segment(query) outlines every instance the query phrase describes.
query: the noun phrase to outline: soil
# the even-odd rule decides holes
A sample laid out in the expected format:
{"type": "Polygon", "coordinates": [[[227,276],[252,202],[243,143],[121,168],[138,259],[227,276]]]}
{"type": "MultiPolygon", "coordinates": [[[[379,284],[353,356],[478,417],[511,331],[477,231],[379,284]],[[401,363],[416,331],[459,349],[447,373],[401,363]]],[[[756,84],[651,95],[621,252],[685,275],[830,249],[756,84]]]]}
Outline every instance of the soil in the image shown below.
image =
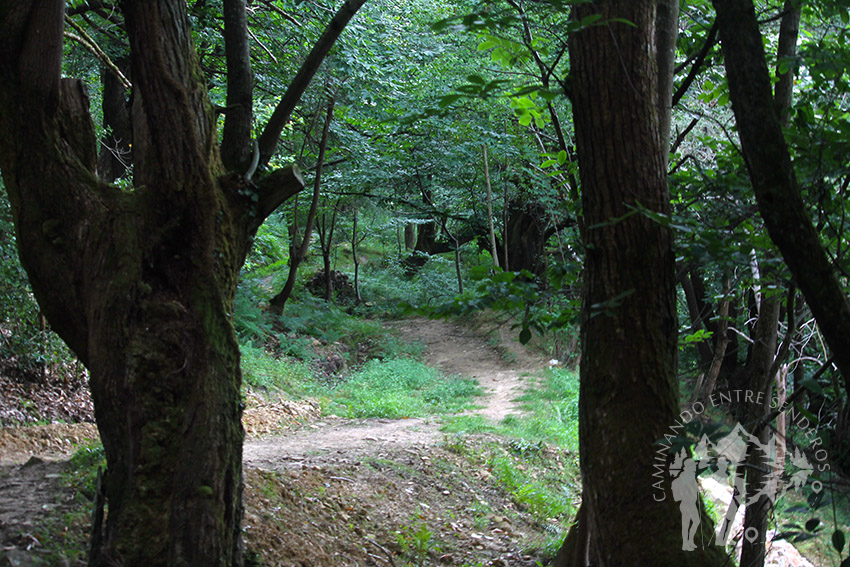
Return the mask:
{"type": "MultiPolygon", "coordinates": [[[[477,447],[500,439],[484,436],[449,439],[441,432],[438,418],[392,420],[384,419],[346,420],[328,416],[320,418],[318,407],[310,403],[252,397],[244,419],[247,436],[244,452],[246,482],[244,532],[249,564],[279,567],[321,567],[431,565],[531,567],[541,562],[540,543],[553,526],[538,522],[513,502],[476,457],[477,447]]],[[[70,487],[64,478],[73,448],[97,437],[92,423],[0,429],[0,565],[84,565],[83,543],[87,527],[85,511],[92,497],[85,489],[70,487]],[[57,530],[76,544],[77,553],[56,551],[57,530]],[[41,542],[47,532],[54,534],[50,543],[41,542]]],[[[485,391],[474,411],[495,422],[521,411],[514,400],[547,362],[522,348],[507,328],[474,329],[443,321],[413,319],[394,325],[404,339],[424,342],[426,361],[447,373],[475,377],[485,391]]]]}

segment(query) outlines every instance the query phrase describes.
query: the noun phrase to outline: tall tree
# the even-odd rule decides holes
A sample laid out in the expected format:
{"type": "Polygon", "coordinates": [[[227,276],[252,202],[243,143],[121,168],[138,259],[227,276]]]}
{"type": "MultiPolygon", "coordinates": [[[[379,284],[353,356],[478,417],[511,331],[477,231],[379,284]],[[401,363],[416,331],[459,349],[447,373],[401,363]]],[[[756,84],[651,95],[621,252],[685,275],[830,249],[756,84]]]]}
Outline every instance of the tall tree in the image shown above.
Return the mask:
{"type": "Polygon", "coordinates": [[[782,130],[779,112],[773,96],[761,33],[752,0],[712,0],[717,13],[722,48],[732,103],[742,147],[759,208],[771,239],[778,247],[815,317],[848,389],[850,389],[850,302],[823,247],[801,195],[794,169],[782,130]]]}
{"type": "MultiPolygon", "coordinates": [[[[574,8],[574,21],[600,21],[571,35],[569,49],[572,72],[572,98],[585,230],[584,296],[579,411],[580,447],[583,493],[578,528],[568,537],[556,564],[562,565],[632,566],[721,565],[722,559],[717,547],[684,551],[679,505],[670,496],[658,503],[652,495],[654,444],[675,422],[678,416],[676,283],[671,231],[652,217],[671,213],[666,171],[669,122],[663,115],[670,106],[669,75],[673,67],[669,52],[659,52],[656,38],[672,34],[676,21],[669,2],[619,0],[581,4],[574,8]],[[657,26],[671,26],[664,34],[657,26]]],[[[711,533],[704,521],[700,528],[710,541],[711,533]]]]}
{"type": "MultiPolygon", "coordinates": [[[[97,179],[95,135],[85,89],[78,79],[61,78],[64,2],[60,0],[23,0],[0,3],[0,165],[12,206],[21,260],[29,275],[35,295],[52,326],[89,369],[96,418],[107,458],[106,495],[109,511],[103,534],[95,534],[91,565],[153,566],[178,565],[231,567],[241,564],[240,543],[242,458],[239,351],[232,324],[235,283],[256,228],[280,203],[304,187],[297,169],[289,168],[254,175],[260,153],[251,140],[251,61],[244,40],[246,33],[245,0],[223,0],[229,82],[223,144],[219,147],[215,117],[193,42],[186,3],[181,0],[123,1],[120,6],[129,42],[133,98],[133,189],[127,192],[97,179]]],[[[313,68],[299,73],[279,108],[284,115],[299,98],[329,46],[364,0],[348,0],[336,16],[309,63],[313,68]]],[[[274,122],[264,138],[263,151],[272,153],[281,129],[274,122]]]]}

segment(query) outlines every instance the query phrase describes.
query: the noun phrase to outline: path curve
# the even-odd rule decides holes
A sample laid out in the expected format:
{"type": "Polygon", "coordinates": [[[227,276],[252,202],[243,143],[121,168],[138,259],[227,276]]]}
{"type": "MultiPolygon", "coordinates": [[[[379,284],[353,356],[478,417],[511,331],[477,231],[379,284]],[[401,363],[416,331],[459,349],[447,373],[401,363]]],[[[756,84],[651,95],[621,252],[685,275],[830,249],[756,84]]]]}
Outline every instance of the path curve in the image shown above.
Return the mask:
{"type": "MultiPolygon", "coordinates": [[[[447,373],[476,378],[485,394],[475,401],[481,407],[472,411],[496,423],[520,410],[514,399],[521,394],[529,377],[544,367],[545,361],[530,354],[511,337],[511,330],[503,328],[487,330],[470,328],[453,322],[416,318],[397,322],[393,326],[404,340],[424,342],[426,363],[447,373]]],[[[339,458],[356,458],[362,455],[379,456],[383,453],[398,450],[415,451],[436,444],[442,437],[437,420],[432,418],[351,420],[335,418],[325,418],[298,429],[285,431],[278,435],[246,440],[243,453],[245,466],[271,469],[301,467],[306,459],[339,458]]]]}

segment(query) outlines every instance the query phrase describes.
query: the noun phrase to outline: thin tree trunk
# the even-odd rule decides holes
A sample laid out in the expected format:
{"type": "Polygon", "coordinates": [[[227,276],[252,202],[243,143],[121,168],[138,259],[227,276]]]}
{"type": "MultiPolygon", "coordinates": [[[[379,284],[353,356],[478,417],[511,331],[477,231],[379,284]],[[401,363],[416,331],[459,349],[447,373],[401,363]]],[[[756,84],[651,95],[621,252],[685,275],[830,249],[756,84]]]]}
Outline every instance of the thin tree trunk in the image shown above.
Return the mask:
{"type": "Polygon", "coordinates": [[[488,228],[492,259],[495,268],[499,268],[499,260],[496,242],[492,206],[493,199],[490,180],[488,158],[487,149],[486,145],[482,145],[483,161],[485,182],[487,193],[487,208],[488,228]]]}
{"type": "MultiPolygon", "coordinates": [[[[692,281],[689,268],[679,270],[679,281],[684,293],[688,310],[691,320],[691,334],[699,331],[701,327],[710,330],[700,309],[700,299],[697,297],[695,288],[692,281]]],[[[711,364],[713,357],[713,350],[708,342],[698,342],[697,349],[701,359],[701,368],[711,364]]],[[[694,396],[698,393],[695,389],[694,396]]]]}
{"type": "MultiPolygon", "coordinates": [[[[775,379],[770,373],[776,351],[780,303],[779,297],[775,295],[766,295],[762,300],[755,332],[752,356],[748,370],[750,378],[750,390],[755,393],[753,400],[762,400],[763,403],[751,402],[748,407],[747,430],[759,439],[763,445],[767,443],[770,428],[762,427],[760,431],[756,431],[756,426],[770,411],[770,403],[772,388],[775,379]]],[[[768,516],[772,507],[772,500],[765,495],[757,499],[752,498],[770,479],[773,469],[769,465],[771,455],[767,455],[756,446],[750,445],[747,453],[745,479],[748,498],[744,522],[744,531],[749,536],[743,539],[740,565],[750,567],[763,567],[765,558],[768,516]]]]}
{"type": "Polygon", "coordinates": [[[502,242],[503,248],[503,261],[502,265],[505,271],[510,270],[510,261],[508,237],[508,208],[509,204],[508,197],[507,170],[507,160],[505,166],[505,173],[503,176],[503,201],[502,208],[503,238],[502,242]]]}
{"type": "Polygon", "coordinates": [[[695,391],[692,402],[698,399],[704,402],[713,394],[726,354],[729,341],[728,338],[729,310],[731,301],[729,295],[731,291],[731,283],[727,277],[723,285],[723,295],[718,310],[718,320],[716,326],[716,338],[714,351],[711,364],[708,372],[705,377],[704,383],[700,391],[695,391]]]}
{"type": "Polygon", "coordinates": [[[286,302],[290,297],[296,281],[298,268],[306,257],[310,244],[319,202],[322,172],[329,134],[329,129],[333,116],[336,99],[332,98],[328,104],[317,161],[312,199],[305,226],[304,236],[299,246],[291,252],[290,257],[288,277],[282,290],[270,300],[270,311],[279,314],[283,312],[286,302]]]}
{"type": "Polygon", "coordinates": [[[362,300],[360,293],[359,282],[359,269],[360,263],[358,255],[357,246],[358,212],[356,207],[353,212],[353,221],[351,245],[352,247],[352,255],[354,266],[354,281],[355,301],[359,304],[362,300]]]}
{"type": "Polygon", "coordinates": [[[325,278],[325,286],[324,299],[329,302],[332,298],[334,287],[333,275],[331,272],[331,256],[337,212],[339,205],[339,199],[333,207],[333,211],[331,215],[330,223],[328,223],[327,214],[323,214],[319,229],[320,245],[322,253],[323,263],[323,267],[325,278]]]}

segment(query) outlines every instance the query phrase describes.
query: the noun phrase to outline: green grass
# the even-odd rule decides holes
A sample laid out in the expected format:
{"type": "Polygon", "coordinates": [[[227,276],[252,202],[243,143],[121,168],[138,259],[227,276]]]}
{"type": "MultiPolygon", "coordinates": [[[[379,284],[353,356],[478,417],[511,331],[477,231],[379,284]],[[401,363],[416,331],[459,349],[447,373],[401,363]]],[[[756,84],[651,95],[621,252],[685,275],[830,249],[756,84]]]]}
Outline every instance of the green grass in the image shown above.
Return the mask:
{"type": "Polygon", "coordinates": [[[528,390],[518,399],[527,411],[519,415],[510,415],[499,424],[492,424],[481,416],[465,415],[446,418],[442,430],[448,434],[445,445],[448,450],[471,459],[488,472],[509,493],[516,504],[530,513],[547,528],[547,535],[543,541],[529,542],[530,548],[550,559],[560,546],[575,512],[575,504],[580,494],[580,485],[578,454],[578,376],[572,371],[556,368],[547,371],[541,380],[528,380],[528,390]],[[488,438],[483,442],[467,436],[480,433],[496,434],[497,439],[488,438]]]}
{"type": "Polygon", "coordinates": [[[465,378],[446,376],[420,362],[405,358],[395,358],[386,360],[371,360],[360,370],[334,388],[330,389],[327,394],[330,399],[328,410],[343,417],[367,417],[397,418],[416,417],[425,415],[458,412],[470,407],[472,399],[482,393],[475,380],[465,378]]]}
{"type": "Polygon", "coordinates": [[[263,349],[247,344],[241,346],[241,366],[244,383],[251,388],[268,391],[283,391],[298,397],[309,394],[314,379],[307,363],[290,357],[274,358],[263,349]]]}

